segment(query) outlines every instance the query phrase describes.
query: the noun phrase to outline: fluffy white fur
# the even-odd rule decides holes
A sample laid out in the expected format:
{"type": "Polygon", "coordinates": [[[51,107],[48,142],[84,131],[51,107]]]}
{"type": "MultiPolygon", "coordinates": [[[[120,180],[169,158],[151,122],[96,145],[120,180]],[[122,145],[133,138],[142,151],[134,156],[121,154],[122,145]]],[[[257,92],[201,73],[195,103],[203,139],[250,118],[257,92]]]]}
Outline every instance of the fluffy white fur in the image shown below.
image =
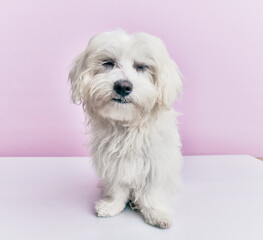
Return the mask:
{"type": "Polygon", "coordinates": [[[74,103],[81,103],[87,116],[87,124],[92,134],[91,148],[93,163],[96,170],[102,181],[102,197],[95,205],[96,215],[105,217],[112,216],[120,213],[124,208],[128,200],[132,201],[143,215],[147,223],[163,228],[171,226],[171,211],[166,202],[167,197],[177,188],[182,159],[181,152],[181,143],[176,124],[176,114],[172,108],[172,104],[181,92],[182,84],[179,71],[176,65],[169,55],[162,41],[158,38],[145,33],[137,33],[129,35],[120,30],[99,34],[92,38],[84,51],[78,56],[74,62],[69,75],[72,87],[72,99],[74,103]],[[129,80],[133,86],[132,92],[124,98],[120,97],[113,89],[114,83],[119,80],[129,80]],[[112,101],[121,98],[121,102],[112,101]]]}

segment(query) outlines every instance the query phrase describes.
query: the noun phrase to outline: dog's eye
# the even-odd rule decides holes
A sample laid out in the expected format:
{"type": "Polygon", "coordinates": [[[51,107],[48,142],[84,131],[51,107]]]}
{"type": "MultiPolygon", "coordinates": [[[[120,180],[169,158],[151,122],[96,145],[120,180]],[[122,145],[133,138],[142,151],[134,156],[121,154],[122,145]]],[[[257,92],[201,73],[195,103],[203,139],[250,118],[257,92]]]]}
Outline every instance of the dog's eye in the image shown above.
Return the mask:
{"type": "Polygon", "coordinates": [[[136,71],[141,72],[143,72],[147,70],[148,68],[148,66],[140,64],[135,64],[134,67],[136,70],[136,71]]]}
{"type": "Polygon", "coordinates": [[[114,61],[110,60],[107,60],[102,63],[102,64],[105,68],[109,69],[113,69],[115,67],[116,63],[114,61]]]}

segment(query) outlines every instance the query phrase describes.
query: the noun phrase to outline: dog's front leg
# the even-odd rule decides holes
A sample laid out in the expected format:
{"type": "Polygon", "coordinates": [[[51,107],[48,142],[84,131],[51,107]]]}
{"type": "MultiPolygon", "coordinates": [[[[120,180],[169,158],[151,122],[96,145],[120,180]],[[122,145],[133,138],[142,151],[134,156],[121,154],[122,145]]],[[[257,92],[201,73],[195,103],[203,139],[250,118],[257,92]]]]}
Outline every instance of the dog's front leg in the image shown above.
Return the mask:
{"type": "Polygon", "coordinates": [[[157,190],[153,188],[151,189],[140,196],[137,202],[139,206],[140,211],[142,214],[146,222],[154,226],[161,228],[168,228],[170,227],[172,222],[171,211],[170,209],[163,198],[161,197],[162,193],[157,190]]]}
{"type": "Polygon", "coordinates": [[[113,185],[109,186],[103,185],[102,190],[102,197],[100,200],[95,203],[95,207],[96,215],[100,217],[109,217],[114,216],[120,213],[125,207],[128,200],[129,194],[129,189],[123,187],[119,185],[113,185]]]}

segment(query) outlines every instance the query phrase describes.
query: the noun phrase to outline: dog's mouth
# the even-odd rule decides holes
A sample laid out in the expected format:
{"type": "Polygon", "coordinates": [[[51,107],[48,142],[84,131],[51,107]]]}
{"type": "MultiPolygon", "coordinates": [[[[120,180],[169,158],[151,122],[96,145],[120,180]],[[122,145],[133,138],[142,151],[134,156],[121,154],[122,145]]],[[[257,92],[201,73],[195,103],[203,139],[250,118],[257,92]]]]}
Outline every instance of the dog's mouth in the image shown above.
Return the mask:
{"type": "Polygon", "coordinates": [[[123,104],[131,103],[130,100],[129,100],[125,98],[116,99],[118,98],[112,98],[111,100],[118,103],[123,104]]]}

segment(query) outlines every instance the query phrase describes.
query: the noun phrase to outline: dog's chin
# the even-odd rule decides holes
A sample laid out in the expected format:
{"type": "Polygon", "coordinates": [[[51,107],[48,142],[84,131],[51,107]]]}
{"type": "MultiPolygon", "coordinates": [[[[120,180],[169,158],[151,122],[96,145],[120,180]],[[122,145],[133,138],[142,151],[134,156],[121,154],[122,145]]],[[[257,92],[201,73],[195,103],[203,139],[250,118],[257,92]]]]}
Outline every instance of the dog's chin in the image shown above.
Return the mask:
{"type": "Polygon", "coordinates": [[[100,116],[106,119],[117,121],[126,122],[131,122],[137,119],[138,117],[138,111],[133,103],[124,99],[120,99],[114,98],[113,99],[102,107],[99,111],[100,116]]]}

